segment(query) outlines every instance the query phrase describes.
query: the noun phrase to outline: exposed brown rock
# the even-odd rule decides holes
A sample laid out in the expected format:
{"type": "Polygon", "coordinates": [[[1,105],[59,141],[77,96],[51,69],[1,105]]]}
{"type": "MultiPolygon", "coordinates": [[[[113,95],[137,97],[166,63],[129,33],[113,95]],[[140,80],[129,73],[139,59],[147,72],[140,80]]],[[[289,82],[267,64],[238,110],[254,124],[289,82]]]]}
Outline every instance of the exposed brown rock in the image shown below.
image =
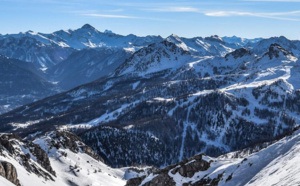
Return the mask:
{"type": "Polygon", "coordinates": [[[14,184],[18,186],[20,186],[20,184],[18,178],[16,169],[11,163],[7,162],[0,162],[0,175],[4,177],[8,180],[14,184]]]}

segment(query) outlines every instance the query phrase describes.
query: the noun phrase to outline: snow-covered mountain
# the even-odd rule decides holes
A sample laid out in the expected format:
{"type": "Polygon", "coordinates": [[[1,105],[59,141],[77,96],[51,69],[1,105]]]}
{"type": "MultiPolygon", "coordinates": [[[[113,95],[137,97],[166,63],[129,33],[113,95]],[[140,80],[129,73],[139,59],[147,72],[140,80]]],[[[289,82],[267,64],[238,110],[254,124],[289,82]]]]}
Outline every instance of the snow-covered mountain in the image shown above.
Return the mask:
{"type": "Polygon", "coordinates": [[[84,24],[81,28],[74,30],[68,29],[70,30],[62,30],[55,32],[51,34],[40,34],[43,36],[53,41],[66,44],[66,45],[76,49],[81,49],[89,47],[89,48],[104,47],[113,47],[130,48],[134,49],[143,47],[156,42],[162,41],[162,38],[159,36],[151,36],[141,37],[134,35],[129,35],[125,36],[119,35],[111,32],[105,31],[107,32],[101,32],[96,29],[88,24],[84,24]]]}
{"type": "Polygon", "coordinates": [[[125,186],[131,186],[144,185],[151,186],[163,184],[166,185],[221,185],[235,186],[252,185],[290,185],[288,186],[299,185],[300,181],[299,169],[300,131],[298,130],[293,134],[280,140],[273,144],[257,152],[249,154],[245,154],[242,152],[237,152],[231,153],[215,158],[209,157],[203,154],[198,155],[157,171],[146,176],[130,179],[125,186]]]}
{"type": "Polygon", "coordinates": [[[72,29],[66,30],[61,30],[48,34],[42,33],[38,33],[30,31],[24,33],[14,34],[9,34],[1,36],[0,39],[7,38],[13,38],[17,39],[28,38],[32,38],[45,45],[56,45],[65,48],[72,48],[78,50],[86,48],[112,47],[127,48],[133,50],[138,49],[144,46],[146,46],[152,43],[159,42],[163,40],[163,38],[159,36],[152,36],[140,37],[132,34],[125,36],[119,35],[109,31],[101,32],[96,29],[89,24],[85,24],[80,28],[73,30],[72,29]]]}
{"type": "MultiPolygon", "coordinates": [[[[1,106],[3,113],[17,106],[21,106],[0,116],[0,132],[9,132],[21,136],[23,140],[13,135],[3,134],[0,149],[6,154],[0,153],[0,174],[15,184],[27,185],[28,175],[33,176],[33,182],[39,186],[43,181],[46,185],[90,185],[96,182],[103,185],[125,185],[126,179],[147,174],[147,178],[138,178],[126,183],[134,185],[144,182],[151,185],[170,181],[170,185],[192,182],[189,184],[242,184],[250,183],[261,184],[257,180],[264,182],[263,177],[253,178],[258,172],[268,167],[260,158],[256,159],[264,151],[257,152],[259,146],[267,147],[276,140],[290,133],[299,126],[300,100],[300,42],[289,40],[284,37],[248,40],[235,37],[222,37],[216,36],[206,37],[184,38],[173,34],[165,39],[158,36],[139,37],[134,35],[122,36],[109,31],[100,32],[88,24],[76,30],[59,31],[49,34],[30,32],[0,36],[0,53],[5,54],[0,59],[0,82],[1,106]],[[120,168],[139,164],[166,168],[152,174],[143,171],[120,168]],[[261,165],[243,179],[238,179],[254,164],[244,166],[245,160],[231,158],[245,156],[261,165]],[[253,155],[243,154],[254,145],[253,155]],[[237,168],[241,173],[233,172],[232,166],[237,168]],[[58,86],[68,91],[62,93],[58,86]],[[71,133],[61,131],[72,131],[80,137],[71,133]],[[200,153],[208,154],[192,157],[200,153]],[[177,165],[170,168],[171,163],[177,165]]],[[[279,146],[280,153],[296,153],[293,151],[281,151],[279,146]]],[[[0,182],[10,184],[0,176],[0,182]]]]}
{"type": "Polygon", "coordinates": [[[299,63],[298,58],[279,45],[275,44],[270,45],[268,51],[262,55],[257,55],[244,47],[222,57],[196,57],[181,47],[167,40],[163,42],[151,45],[136,52],[110,76],[76,88],[69,91],[17,109],[12,112],[0,116],[1,126],[1,131],[8,130],[24,136],[37,132],[44,132],[58,128],[62,128],[76,131],[90,129],[81,133],[80,137],[97,151],[112,166],[118,166],[121,162],[124,167],[136,162],[159,166],[165,166],[201,152],[214,156],[241,149],[254,144],[272,140],[291,131],[298,124],[299,103],[295,100],[299,99],[299,63]],[[115,156],[127,152],[139,152],[153,137],[157,141],[144,150],[151,155],[146,159],[138,156],[115,156]],[[124,140],[124,134],[129,142],[135,141],[136,146],[124,145],[114,148],[115,140],[124,140]],[[141,134],[131,138],[131,133],[141,134]],[[121,132],[108,132],[117,129],[121,132]],[[111,128],[102,128],[103,124],[111,128]]]}
{"type": "Polygon", "coordinates": [[[47,43],[43,43],[34,37],[29,37],[26,35],[22,37],[21,36],[15,37],[8,35],[0,39],[0,54],[4,56],[21,60],[26,62],[30,62],[34,64],[37,68],[46,69],[49,67],[53,66],[66,58],[75,50],[69,47],[64,47],[52,42],[47,43]]]}
{"type": "Polygon", "coordinates": [[[130,74],[145,75],[172,68],[173,69],[177,68],[185,64],[189,61],[192,61],[193,59],[191,55],[188,51],[181,47],[179,47],[175,44],[166,40],[159,43],[155,43],[148,46],[136,52],[117,69],[114,75],[118,76],[126,74],[130,74]]]}
{"type": "Polygon", "coordinates": [[[173,43],[187,51],[196,56],[223,56],[232,51],[240,47],[241,46],[235,43],[228,43],[223,40],[223,39],[216,35],[209,37],[201,38],[203,37],[187,38],[183,38],[178,36],[174,34],[173,34],[166,38],[166,40],[173,43]]]}
{"type": "Polygon", "coordinates": [[[300,53],[300,45],[299,41],[296,41],[290,40],[283,36],[279,36],[281,37],[272,37],[267,39],[263,39],[258,42],[253,43],[249,43],[245,46],[248,48],[252,49],[253,52],[259,55],[260,55],[266,52],[271,44],[277,43],[288,51],[293,53],[296,57],[299,57],[300,53]]]}
{"type": "Polygon", "coordinates": [[[138,173],[146,170],[132,167],[117,169],[111,168],[103,163],[103,161],[91,148],[87,146],[75,135],[69,132],[55,131],[38,137],[32,136],[33,140],[23,140],[19,137],[15,135],[2,133],[0,135],[0,184],[5,186],[16,185],[24,186],[37,185],[61,186],[68,185],[108,185],[115,186],[125,185],[126,180],[143,174],[145,173],[138,173]]]}

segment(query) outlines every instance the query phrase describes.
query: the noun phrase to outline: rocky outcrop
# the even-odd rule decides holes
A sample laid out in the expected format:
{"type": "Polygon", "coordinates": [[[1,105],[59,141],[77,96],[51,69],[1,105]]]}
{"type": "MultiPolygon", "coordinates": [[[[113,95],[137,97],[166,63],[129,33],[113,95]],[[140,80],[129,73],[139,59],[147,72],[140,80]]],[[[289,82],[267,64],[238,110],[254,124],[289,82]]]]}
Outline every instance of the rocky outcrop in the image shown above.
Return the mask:
{"type": "MultiPolygon", "coordinates": [[[[172,186],[177,185],[171,176],[172,175],[174,175],[178,173],[182,176],[184,177],[188,177],[190,178],[194,176],[194,174],[200,171],[205,171],[209,169],[210,167],[210,163],[212,162],[205,161],[202,154],[200,154],[188,159],[186,159],[177,164],[172,165],[165,168],[157,171],[152,174],[153,178],[149,181],[144,184],[146,186],[172,186]]],[[[219,177],[221,178],[222,176],[222,175],[214,179],[205,179],[199,180],[200,185],[206,185],[204,184],[212,185],[216,185],[220,181],[219,177]]],[[[126,186],[136,186],[141,184],[146,177],[144,176],[142,177],[135,178],[128,180],[126,186]]],[[[191,186],[191,183],[187,184],[191,186]]],[[[197,185],[196,183],[193,185],[197,185]]]]}
{"type": "Polygon", "coordinates": [[[21,138],[13,134],[2,134],[0,137],[0,145],[6,149],[9,153],[14,154],[15,151],[13,146],[12,145],[12,141],[11,143],[10,139],[16,139],[21,140],[21,138]]]}
{"type": "Polygon", "coordinates": [[[16,169],[11,163],[7,162],[0,162],[0,175],[8,180],[14,184],[18,186],[20,186],[20,184],[18,178],[16,169]]]}
{"type": "Polygon", "coordinates": [[[147,176],[141,176],[143,177],[139,177],[133,178],[127,181],[126,186],[133,186],[140,185],[142,182],[146,177],[147,176]]]}
{"type": "MultiPolygon", "coordinates": [[[[26,140],[23,140],[18,136],[14,134],[1,134],[0,139],[0,149],[1,155],[6,156],[8,156],[2,151],[6,151],[16,159],[27,171],[43,177],[47,180],[54,180],[52,176],[56,176],[55,172],[51,166],[47,153],[38,145],[26,140]],[[41,169],[37,164],[38,164],[49,172],[47,172],[41,169]]],[[[13,180],[12,182],[14,181],[13,176],[9,178],[13,180]]],[[[7,165],[9,169],[11,166],[7,165]]]]}
{"type": "Polygon", "coordinates": [[[57,148],[57,149],[61,148],[61,147],[70,149],[72,152],[77,153],[80,151],[81,151],[87,154],[97,160],[104,162],[104,161],[98,154],[93,151],[93,149],[83,143],[79,137],[73,133],[66,131],[57,131],[50,134],[54,140],[51,141],[51,146],[53,146],[57,148]]]}
{"type": "Polygon", "coordinates": [[[281,52],[284,56],[290,55],[292,55],[294,54],[288,51],[278,44],[276,43],[270,45],[269,50],[266,54],[267,55],[268,55],[270,59],[271,59],[275,58],[273,57],[278,58],[280,55],[281,52]]]}
{"type": "Polygon", "coordinates": [[[225,55],[226,60],[228,60],[229,56],[233,56],[234,59],[240,58],[244,56],[250,56],[251,54],[251,52],[245,48],[239,48],[241,49],[237,49],[234,51],[225,55]]]}
{"type": "Polygon", "coordinates": [[[49,172],[53,175],[56,176],[56,174],[54,170],[52,169],[49,158],[46,152],[42,149],[41,148],[40,146],[33,143],[30,143],[31,148],[30,149],[31,153],[36,157],[37,161],[38,165],[39,164],[49,172]]]}
{"type": "Polygon", "coordinates": [[[210,163],[202,159],[202,154],[196,156],[191,159],[182,161],[180,164],[180,167],[176,168],[172,170],[172,174],[176,174],[177,172],[182,176],[191,178],[192,177],[193,177],[196,172],[203,171],[207,170],[210,166],[210,163]]]}

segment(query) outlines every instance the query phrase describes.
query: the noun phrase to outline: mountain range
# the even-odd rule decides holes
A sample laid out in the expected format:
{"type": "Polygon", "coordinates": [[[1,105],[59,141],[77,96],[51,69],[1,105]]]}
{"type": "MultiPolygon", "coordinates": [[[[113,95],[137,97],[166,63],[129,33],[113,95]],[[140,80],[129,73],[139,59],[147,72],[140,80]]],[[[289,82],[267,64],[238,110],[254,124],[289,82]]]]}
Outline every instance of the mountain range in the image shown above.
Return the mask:
{"type": "Polygon", "coordinates": [[[186,38],[173,34],[168,37],[152,36],[141,37],[133,35],[122,36],[109,31],[101,32],[87,24],[76,30],[59,31],[49,34],[30,32],[0,36],[0,54],[1,98],[0,132],[14,134],[2,134],[2,138],[16,145],[12,147],[6,141],[1,144],[6,155],[0,156],[1,160],[14,165],[16,172],[22,172],[18,180],[5,177],[15,184],[29,185],[26,181],[27,171],[36,174],[35,183],[40,184],[44,178],[46,184],[77,185],[86,185],[94,182],[115,185],[131,185],[185,185],[254,185],[267,184],[269,178],[262,176],[266,173],[279,176],[272,183],[279,185],[290,183],[299,184],[299,179],[291,179],[298,176],[296,162],[300,106],[300,71],[299,67],[300,41],[279,37],[249,39],[219,36],[186,38]],[[44,157],[41,163],[34,148],[39,148],[44,157]],[[105,170],[102,175],[96,176],[98,169],[105,170]],[[287,171],[283,171],[279,168],[285,165],[287,171]],[[275,148],[278,152],[270,157],[275,148]],[[85,164],[89,160],[91,167],[85,164]],[[16,147],[19,150],[8,150],[16,147]],[[145,164],[144,168],[136,167],[145,164]],[[49,161],[53,167],[49,168],[49,161]],[[88,179],[82,180],[87,175],[88,179]]]}

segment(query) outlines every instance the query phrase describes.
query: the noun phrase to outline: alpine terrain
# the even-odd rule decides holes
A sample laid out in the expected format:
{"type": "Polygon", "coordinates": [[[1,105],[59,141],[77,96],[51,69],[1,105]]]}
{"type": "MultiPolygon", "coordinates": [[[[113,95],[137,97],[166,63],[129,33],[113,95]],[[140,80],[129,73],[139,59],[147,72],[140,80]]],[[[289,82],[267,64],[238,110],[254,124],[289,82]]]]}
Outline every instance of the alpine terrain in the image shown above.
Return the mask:
{"type": "Polygon", "coordinates": [[[77,29],[61,30],[48,34],[30,31],[24,33],[0,35],[0,185],[106,185],[148,186],[156,185],[300,185],[299,151],[300,147],[300,41],[289,39],[283,36],[278,37],[249,39],[236,37],[221,37],[217,36],[185,38],[174,34],[167,37],[153,36],[120,35],[108,30],[101,32],[88,23],[77,29]]]}

